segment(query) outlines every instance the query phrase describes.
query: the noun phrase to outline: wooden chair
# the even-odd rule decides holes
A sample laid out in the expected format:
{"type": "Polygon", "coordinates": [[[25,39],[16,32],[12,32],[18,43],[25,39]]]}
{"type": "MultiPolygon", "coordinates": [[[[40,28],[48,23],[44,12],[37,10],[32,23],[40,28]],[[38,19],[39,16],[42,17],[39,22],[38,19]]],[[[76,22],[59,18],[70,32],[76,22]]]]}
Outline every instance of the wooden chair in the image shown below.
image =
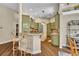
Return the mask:
{"type": "MultiPolygon", "coordinates": [[[[21,45],[20,41],[24,39],[27,34],[28,33],[21,33],[19,40],[18,44],[19,42],[19,46],[18,49],[21,45]]],[[[21,49],[19,49],[21,53],[21,56],[26,56],[26,54],[28,54],[25,50],[21,49]]],[[[31,54],[30,53],[30,55],[31,55],[31,54]]]]}
{"type": "Polygon", "coordinates": [[[76,42],[74,38],[70,38],[69,41],[69,45],[71,52],[72,56],[78,56],[77,45],[76,47],[76,42]]]}
{"type": "MultiPolygon", "coordinates": [[[[24,39],[24,33],[22,33],[18,36],[20,36],[19,40],[18,44],[19,42],[19,46],[20,46],[20,41],[24,39]]],[[[19,49],[19,47],[18,48],[20,51],[21,55],[20,53],[21,56],[25,56],[26,54],[23,50],[19,49]]]]}
{"type": "Polygon", "coordinates": [[[16,37],[13,33],[12,37],[13,43],[13,49],[12,47],[13,52],[13,56],[15,56],[15,53],[17,49],[16,46],[16,37]]]}
{"type": "MultiPolygon", "coordinates": [[[[18,51],[19,49],[20,55],[21,56],[26,56],[26,54],[27,52],[19,48],[21,46],[20,41],[23,40],[26,34],[27,33],[21,33],[20,32],[19,37],[18,39],[20,40],[16,41],[16,37],[17,36],[13,35],[13,56],[16,56],[16,51],[18,51]],[[19,46],[16,46],[16,42],[18,45],[19,46]]],[[[30,55],[31,55],[31,54],[30,53],[30,55]]]]}
{"type": "MultiPolygon", "coordinates": [[[[16,35],[12,34],[13,46],[12,51],[13,49],[13,56],[16,56],[16,51],[18,51],[19,49],[18,50],[19,45],[19,41],[16,41],[16,35]],[[15,45],[18,44],[18,46],[15,45]]],[[[22,38],[22,34],[18,35],[20,36],[19,40],[23,39],[22,38]]],[[[22,56],[22,51],[20,49],[20,54],[21,53],[20,55],[22,56]]]]}

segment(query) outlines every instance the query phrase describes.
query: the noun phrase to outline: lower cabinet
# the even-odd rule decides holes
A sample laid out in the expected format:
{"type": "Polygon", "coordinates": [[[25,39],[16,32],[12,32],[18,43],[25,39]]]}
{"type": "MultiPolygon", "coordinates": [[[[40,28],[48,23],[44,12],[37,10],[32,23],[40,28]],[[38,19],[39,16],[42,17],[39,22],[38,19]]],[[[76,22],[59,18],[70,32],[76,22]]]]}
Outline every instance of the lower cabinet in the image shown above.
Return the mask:
{"type": "Polygon", "coordinates": [[[59,46],[59,36],[57,35],[53,35],[51,41],[52,39],[52,44],[56,46],[59,46]]]}
{"type": "Polygon", "coordinates": [[[29,53],[34,54],[41,53],[41,37],[40,39],[41,34],[30,34],[26,35],[26,37],[20,41],[20,46],[19,47],[29,53]]]}

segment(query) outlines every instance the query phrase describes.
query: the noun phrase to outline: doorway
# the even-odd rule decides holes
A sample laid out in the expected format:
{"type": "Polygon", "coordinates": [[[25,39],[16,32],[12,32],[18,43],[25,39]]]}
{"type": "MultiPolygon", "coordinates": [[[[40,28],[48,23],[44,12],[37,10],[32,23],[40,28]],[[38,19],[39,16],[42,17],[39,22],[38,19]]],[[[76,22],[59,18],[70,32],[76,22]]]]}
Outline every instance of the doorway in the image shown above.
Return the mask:
{"type": "Polygon", "coordinates": [[[59,30],[60,26],[59,25],[60,21],[59,18],[59,14],[56,15],[52,18],[50,20],[51,22],[47,24],[47,35],[48,43],[49,41],[52,45],[57,46],[59,47],[60,39],[59,40],[60,36],[59,34],[60,34],[59,30]]]}
{"type": "Polygon", "coordinates": [[[18,38],[19,30],[19,24],[16,24],[16,38],[18,38]]]}

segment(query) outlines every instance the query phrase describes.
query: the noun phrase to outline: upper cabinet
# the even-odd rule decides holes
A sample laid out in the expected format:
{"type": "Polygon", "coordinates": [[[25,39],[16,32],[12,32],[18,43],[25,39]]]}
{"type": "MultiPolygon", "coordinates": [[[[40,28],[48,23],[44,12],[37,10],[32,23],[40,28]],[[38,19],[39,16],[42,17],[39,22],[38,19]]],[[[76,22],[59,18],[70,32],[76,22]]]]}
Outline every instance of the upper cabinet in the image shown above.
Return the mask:
{"type": "Polygon", "coordinates": [[[42,31],[42,25],[40,23],[36,23],[35,24],[34,19],[30,18],[31,17],[27,15],[23,15],[22,18],[22,32],[35,33],[43,32],[42,31]]]}
{"type": "Polygon", "coordinates": [[[29,16],[23,15],[22,18],[22,31],[25,32],[29,32],[30,23],[30,19],[31,20],[29,16]]]}
{"type": "Polygon", "coordinates": [[[60,23],[59,18],[60,15],[58,13],[54,18],[53,20],[55,21],[52,23],[51,24],[51,30],[57,30],[58,32],[59,28],[59,21],[60,23]]]}
{"type": "Polygon", "coordinates": [[[55,33],[59,33],[59,26],[60,28],[59,24],[60,20],[59,18],[59,14],[56,15],[52,18],[50,19],[50,23],[47,24],[47,35],[50,36],[52,35],[50,34],[57,32],[55,33]]]}
{"type": "Polygon", "coordinates": [[[79,13],[79,4],[77,3],[63,3],[65,4],[60,4],[60,13],[64,15],[76,14],[79,13]]]}

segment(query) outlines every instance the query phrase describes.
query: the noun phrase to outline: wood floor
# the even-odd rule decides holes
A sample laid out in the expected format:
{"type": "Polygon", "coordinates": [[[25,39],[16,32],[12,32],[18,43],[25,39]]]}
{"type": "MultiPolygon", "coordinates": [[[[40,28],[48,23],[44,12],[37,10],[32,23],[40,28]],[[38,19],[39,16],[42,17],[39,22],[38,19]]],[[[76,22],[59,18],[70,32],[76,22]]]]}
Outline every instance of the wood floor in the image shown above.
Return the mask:
{"type": "MultiPolygon", "coordinates": [[[[42,44],[41,48],[42,47],[41,51],[42,49],[42,52],[38,54],[32,55],[28,53],[26,53],[26,56],[58,56],[58,54],[59,48],[54,46],[51,44],[47,42],[42,42],[41,46],[42,44]]],[[[0,46],[0,56],[12,56],[12,42],[4,44],[2,44],[0,46]]],[[[16,52],[16,56],[20,56],[20,51],[18,49],[16,52]]]]}
{"type": "Polygon", "coordinates": [[[1,44],[0,47],[0,56],[8,56],[12,55],[12,41],[11,43],[1,44]]]}

